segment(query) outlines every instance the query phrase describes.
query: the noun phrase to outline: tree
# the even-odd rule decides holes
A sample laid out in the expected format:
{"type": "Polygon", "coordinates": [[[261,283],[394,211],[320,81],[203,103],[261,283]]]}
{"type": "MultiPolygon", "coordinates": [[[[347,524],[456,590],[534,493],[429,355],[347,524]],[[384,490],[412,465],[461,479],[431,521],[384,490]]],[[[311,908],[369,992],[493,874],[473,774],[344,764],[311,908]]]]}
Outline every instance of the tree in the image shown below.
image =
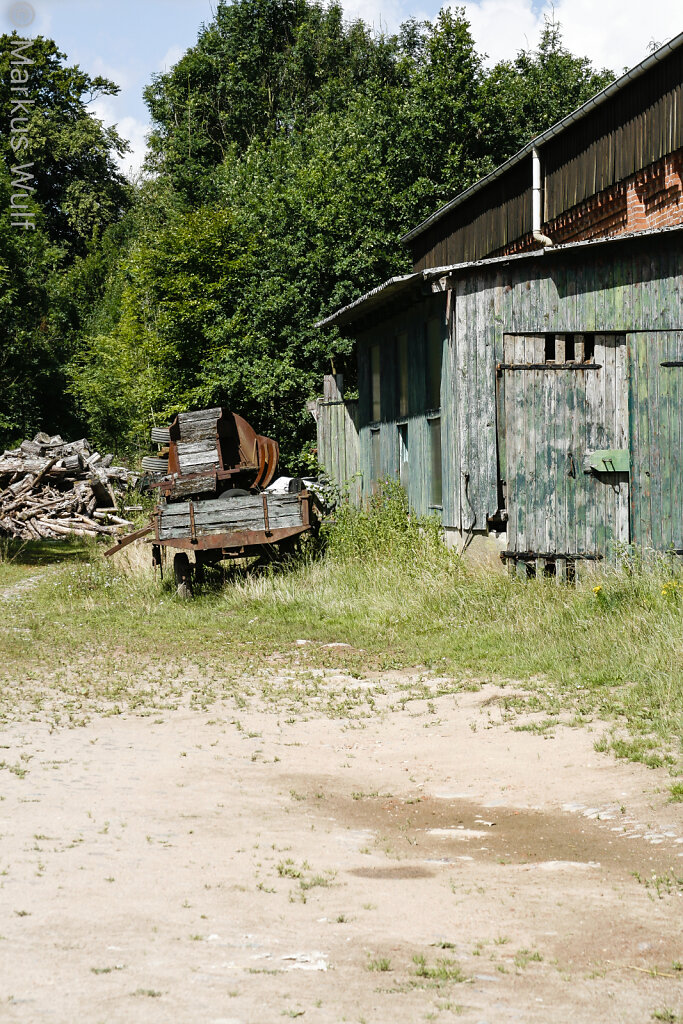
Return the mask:
{"type": "Polygon", "coordinates": [[[335,331],[321,332],[314,323],[384,279],[411,268],[399,236],[451,196],[458,193],[602,84],[587,62],[564,51],[557,27],[546,25],[538,50],[486,72],[462,9],[443,10],[435,23],[407,22],[395,37],[373,36],[361,22],[344,23],[337,3],[325,8],[318,0],[238,0],[219,4],[215,19],[170,73],[156,78],[146,95],[154,121],[152,162],[157,178],[138,192],[129,248],[111,268],[104,301],[91,322],[86,349],[74,367],[74,387],[98,442],[144,446],[149,425],[192,406],[223,404],[245,415],[258,430],[279,439],[285,462],[296,472],[314,428],[304,402],[315,394],[332,360],[337,369],[352,368],[352,342],[335,331]]]}
{"type": "Polygon", "coordinates": [[[11,92],[11,68],[25,72],[30,101],[15,116],[26,117],[13,148],[9,117],[0,124],[0,148],[3,158],[0,168],[0,349],[0,443],[12,441],[39,428],[69,431],[77,427],[77,418],[67,390],[65,366],[78,342],[78,331],[95,295],[84,296],[72,291],[81,264],[99,244],[102,233],[119,218],[130,201],[130,187],[115,169],[112,154],[125,152],[127,145],[113,129],[107,129],[88,112],[86,103],[99,94],[115,94],[119,88],[104,78],[91,78],[79,68],[64,66],[65,57],[50,40],[39,37],[20,49],[17,34],[0,36],[0,105],[10,112],[18,96],[11,92]],[[14,226],[10,216],[11,195],[26,192],[23,201],[34,215],[35,230],[14,226]],[[16,65],[17,53],[32,63],[16,65]],[[17,147],[19,135],[27,139],[17,147]]]}
{"type": "Polygon", "coordinates": [[[614,80],[615,74],[607,69],[595,70],[588,58],[573,55],[563,46],[560,23],[546,16],[537,50],[521,50],[514,59],[497,63],[487,77],[484,89],[485,129],[491,169],[518,151],[533,137],[556,123],[614,80]]]}
{"type": "Polygon", "coordinates": [[[346,25],[339,2],[326,6],[318,0],[241,0],[230,4],[220,0],[213,22],[202,27],[197,42],[168,73],[154,76],[144,95],[154,124],[150,139],[150,168],[167,176],[193,202],[211,197],[211,173],[234,149],[241,154],[257,139],[272,138],[304,127],[308,118],[321,110],[340,110],[355,89],[370,81],[388,82],[394,72],[395,41],[375,38],[361,21],[346,25]]]}

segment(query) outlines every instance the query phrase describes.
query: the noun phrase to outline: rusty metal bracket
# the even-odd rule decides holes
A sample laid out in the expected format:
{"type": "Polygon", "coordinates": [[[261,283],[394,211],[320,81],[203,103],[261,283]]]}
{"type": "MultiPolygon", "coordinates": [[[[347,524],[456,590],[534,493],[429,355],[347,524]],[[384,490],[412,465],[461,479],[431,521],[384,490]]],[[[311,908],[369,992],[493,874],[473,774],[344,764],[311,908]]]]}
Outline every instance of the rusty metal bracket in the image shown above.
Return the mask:
{"type": "Polygon", "coordinates": [[[522,551],[514,551],[508,550],[501,552],[500,556],[502,560],[512,559],[511,560],[533,561],[537,559],[555,560],[560,559],[565,559],[569,561],[587,560],[592,561],[599,561],[603,559],[602,554],[594,554],[582,552],[573,553],[522,551]]]}
{"type": "Polygon", "coordinates": [[[191,543],[196,545],[197,541],[196,527],[195,525],[194,506],[192,500],[190,500],[189,503],[190,532],[191,538],[191,543]]]}
{"type": "Polygon", "coordinates": [[[264,522],[264,526],[266,535],[270,535],[269,520],[268,510],[267,497],[266,493],[263,493],[262,496],[263,508],[264,522]]]}
{"type": "Polygon", "coordinates": [[[565,370],[578,371],[599,370],[603,368],[602,364],[592,363],[575,363],[571,362],[559,363],[501,363],[497,364],[496,371],[498,376],[501,376],[504,370],[522,371],[527,370],[565,370]]]}

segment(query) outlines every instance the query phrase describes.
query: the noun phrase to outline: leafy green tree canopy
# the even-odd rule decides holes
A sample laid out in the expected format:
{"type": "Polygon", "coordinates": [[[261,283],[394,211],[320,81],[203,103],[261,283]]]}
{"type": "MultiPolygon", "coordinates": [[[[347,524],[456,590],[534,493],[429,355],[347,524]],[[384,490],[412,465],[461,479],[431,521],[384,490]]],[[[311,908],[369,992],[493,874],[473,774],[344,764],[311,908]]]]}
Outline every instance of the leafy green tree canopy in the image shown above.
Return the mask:
{"type": "Polygon", "coordinates": [[[0,441],[10,442],[39,428],[73,430],[78,422],[68,391],[65,367],[78,341],[80,301],[87,308],[96,296],[79,294],[74,287],[77,267],[100,242],[103,233],[118,220],[130,201],[131,189],[116,169],[113,157],[128,147],[114,129],[107,129],[89,113],[87,105],[95,96],[116,94],[118,86],[102,77],[90,77],[79,68],[65,65],[65,57],[52,41],[39,37],[23,48],[16,33],[0,36],[0,108],[6,112],[0,123],[0,394],[0,441]],[[11,197],[17,193],[22,206],[33,213],[34,230],[12,224],[11,197]],[[26,94],[11,91],[13,84],[26,89],[26,94]]]}

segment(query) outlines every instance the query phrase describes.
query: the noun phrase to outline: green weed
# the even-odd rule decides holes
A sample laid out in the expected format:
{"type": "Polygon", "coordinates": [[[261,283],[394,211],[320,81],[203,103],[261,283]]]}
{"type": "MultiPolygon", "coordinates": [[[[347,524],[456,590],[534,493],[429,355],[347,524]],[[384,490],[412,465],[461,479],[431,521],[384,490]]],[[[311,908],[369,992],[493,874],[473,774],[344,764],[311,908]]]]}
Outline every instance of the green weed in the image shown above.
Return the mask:
{"type": "Polygon", "coordinates": [[[383,957],[369,960],[366,966],[366,970],[369,971],[386,972],[391,971],[391,962],[389,958],[383,957]]]}

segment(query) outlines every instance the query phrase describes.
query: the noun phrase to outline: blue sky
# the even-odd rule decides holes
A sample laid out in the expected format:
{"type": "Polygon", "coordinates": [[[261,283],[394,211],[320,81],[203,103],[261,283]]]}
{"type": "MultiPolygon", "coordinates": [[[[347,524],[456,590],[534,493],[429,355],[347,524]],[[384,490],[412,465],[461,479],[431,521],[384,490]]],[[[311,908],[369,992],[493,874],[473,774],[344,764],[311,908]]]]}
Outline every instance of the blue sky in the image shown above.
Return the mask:
{"type": "MultiPolygon", "coordinates": [[[[70,59],[91,74],[106,75],[122,87],[119,97],[101,99],[94,104],[95,114],[108,124],[117,123],[121,134],[130,140],[134,151],[122,161],[125,169],[133,172],[141,163],[149,117],[141,93],[153,74],[169,68],[196,39],[201,24],[211,20],[217,0],[32,0],[0,0],[0,31],[7,31],[34,15],[32,23],[21,30],[28,36],[40,34],[53,38],[70,59]]],[[[488,54],[491,61],[513,56],[521,48],[534,46],[545,14],[553,8],[563,27],[565,42],[574,52],[589,56],[596,64],[619,71],[647,57],[649,43],[666,41],[683,30],[683,15],[680,0],[651,0],[644,20],[642,0],[555,0],[554,5],[544,0],[462,0],[479,49],[488,54]]],[[[360,17],[377,28],[392,31],[408,17],[433,19],[442,5],[438,0],[342,0],[348,17],[360,17]]]]}

